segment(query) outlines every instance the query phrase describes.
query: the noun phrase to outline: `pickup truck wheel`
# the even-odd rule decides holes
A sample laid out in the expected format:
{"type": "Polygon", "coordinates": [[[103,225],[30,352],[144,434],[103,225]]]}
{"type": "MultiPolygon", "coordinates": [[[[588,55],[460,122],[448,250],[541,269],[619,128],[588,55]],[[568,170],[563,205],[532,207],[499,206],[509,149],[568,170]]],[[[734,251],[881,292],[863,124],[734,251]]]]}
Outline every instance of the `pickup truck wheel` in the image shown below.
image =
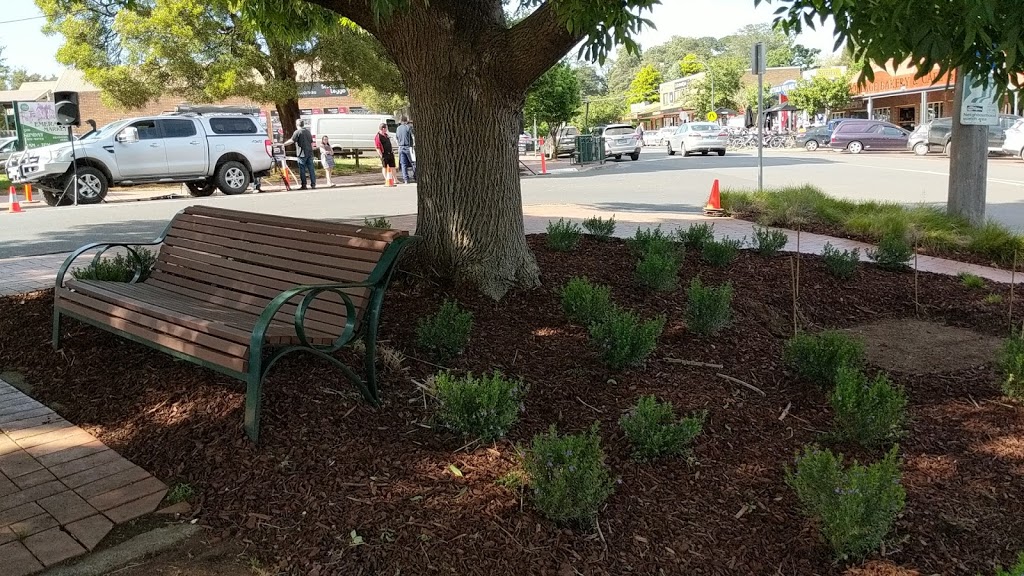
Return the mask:
{"type": "Polygon", "coordinates": [[[216,184],[204,182],[188,182],[186,185],[189,191],[190,196],[195,197],[207,197],[211,195],[216,191],[217,187],[216,184]]]}
{"type": "Polygon", "coordinates": [[[43,198],[48,206],[63,206],[72,204],[73,200],[70,194],[64,197],[60,192],[60,191],[48,188],[40,188],[42,192],[43,198]]]}
{"type": "Polygon", "coordinates": [[[234,195],[244,193],[248,187],[250,180],[249,173],[243,164],[237,161],[228,161],[221,165],[217,171],[216,178],[216,185],[225,195],[234,195]]]}
{"type": "MultiPolygon", "coordinates": [[[[99,169],[87,166],[80,166],[77,171],[78,177],[78,204],[97,204],[103,201],[108,191],[107,181],[104,175],[99,169]]],[[[63,190],[63,198],[54,198],[62,205],[69,205],[74,204],[75,191],[74,184],[74,176],[66,178],[63,190]]]]}

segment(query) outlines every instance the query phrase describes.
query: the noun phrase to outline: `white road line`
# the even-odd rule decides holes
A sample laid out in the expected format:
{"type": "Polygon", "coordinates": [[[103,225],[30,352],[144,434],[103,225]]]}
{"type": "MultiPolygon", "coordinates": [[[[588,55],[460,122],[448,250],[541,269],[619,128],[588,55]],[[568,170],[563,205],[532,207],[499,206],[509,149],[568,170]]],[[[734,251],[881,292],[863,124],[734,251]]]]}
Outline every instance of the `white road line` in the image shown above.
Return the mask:
{"type": "MultiPolygon", "coordinates": [[[[848,166],[862,168],[869,168],[883,170],[888,170],[922,174],[936,175],[949,178],[949,173],[936,171],[902,168],[898,168],[879,166],[851,163],[847,163],[848,166]]],[[[1017,181],[991,178],[987,178],[988,182],[1024,187],[1024,181],[1017,181]]]]}

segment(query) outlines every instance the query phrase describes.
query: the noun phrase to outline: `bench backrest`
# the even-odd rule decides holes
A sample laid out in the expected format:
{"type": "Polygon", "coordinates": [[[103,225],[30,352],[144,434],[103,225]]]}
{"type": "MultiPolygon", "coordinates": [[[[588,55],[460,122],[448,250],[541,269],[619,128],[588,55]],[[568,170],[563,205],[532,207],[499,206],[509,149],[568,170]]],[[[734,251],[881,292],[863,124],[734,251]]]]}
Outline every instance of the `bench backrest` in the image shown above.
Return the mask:
{"type": "MultiPolygon", "coordinates": [[[[176,215],[167,229],[154,272],[146,282],[191,298],[201,298],[214,304],[236,306],[245,314],[259,314],[267,303],[283,291],[298,285],[333,283],[366,283],[389,246],[397,238],[408,234],[402,231],[376,229],[352,225],[199,206],[193,206],[176,215]]],[[[344,326],[346,311],[340,295],[325,292],[309,308],[305,316],[307,328],[334,333],[344,326]]],[[[369,288],[347,290],[357,308],[360,320],[370,294],[369,288]]],[[[279,312],[278,320],[290,322],[300,296],[279,312]]]]}

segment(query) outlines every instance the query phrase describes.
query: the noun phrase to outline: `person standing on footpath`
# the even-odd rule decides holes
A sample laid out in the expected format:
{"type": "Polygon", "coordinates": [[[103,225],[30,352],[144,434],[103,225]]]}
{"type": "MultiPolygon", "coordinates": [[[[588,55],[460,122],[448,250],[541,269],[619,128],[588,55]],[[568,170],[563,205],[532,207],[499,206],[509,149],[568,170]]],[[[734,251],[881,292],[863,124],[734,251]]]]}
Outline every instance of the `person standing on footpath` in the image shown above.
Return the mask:
{"type": "Polygon", "coordinates": [[[401,124],[397,129],[396,137],[399,148],[399,163],[404,184],[409,184],[410,180],[410,175],[413,171],[413,165],[412,152],[414,144],[414,133],[411,124],[406,116],[401,116],[401,124]]]}
{"type": "Polygon", "coordinates": [[[335,163],[333,149],[329,141],[328,136],[324,135],[320,144],[321,162],[325,170],[325,177],[328,187],[335,187],[331,180],[331,176],[335,163]]]}
{"type": "Polygon", "coordinates": [[[303,190],[307,188],[306,183],[306,172],[309,172],[310,187],[316,189],[316,178],[313,161],[313,138],[310,132],[306,126],[306,121],[299,119],[296,123],[296,130],[290,139],[285,142],[284,146],[295,144],[301,185],[299,189],[303,190]]]}
{"type": "Polygon", "coordinates": [[[375,147],[380,157],[382,166],[382,173],[385,179],[385,185],[390,186],[395,186],[396,178],[395,159],[394,152],[390,137],[386,123],[381,123],[378,132],[375,137],[375,147]]]}

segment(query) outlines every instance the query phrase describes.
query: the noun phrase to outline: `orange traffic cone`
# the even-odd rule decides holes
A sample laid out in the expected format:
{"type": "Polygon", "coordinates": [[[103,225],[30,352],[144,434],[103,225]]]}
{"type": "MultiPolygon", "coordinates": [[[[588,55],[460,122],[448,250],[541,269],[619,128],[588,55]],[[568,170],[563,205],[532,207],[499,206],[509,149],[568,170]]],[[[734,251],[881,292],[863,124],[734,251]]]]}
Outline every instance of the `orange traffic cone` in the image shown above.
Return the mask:
{"type": "Polygon", "coordinates": [[[397,186],[394,169],[388,167],[386,178],[386,186],[393,187],[397,186]]]}
{"type": "Polygon", "coordinates": [[[32,190],[32,186],[29,182],[24,185],[25,201],[26,204],[36,203],[39,201],[33,199],[32,190]]]}
{"type": "Polygon", "coordinates": [[[9,189],[9,207],[8,211],[11,213],[19,213],[23,211],[18,200],[17,194],[13,185],[9,189]]]}
{"type": "Polygon", "coordinates": [[[713,183],[707,205],[703,209],[704,214],[710,216],[720,216],[724,215],[724,211],[721,205],[719,185],[719,180],[715,179],[713,183]]]}

